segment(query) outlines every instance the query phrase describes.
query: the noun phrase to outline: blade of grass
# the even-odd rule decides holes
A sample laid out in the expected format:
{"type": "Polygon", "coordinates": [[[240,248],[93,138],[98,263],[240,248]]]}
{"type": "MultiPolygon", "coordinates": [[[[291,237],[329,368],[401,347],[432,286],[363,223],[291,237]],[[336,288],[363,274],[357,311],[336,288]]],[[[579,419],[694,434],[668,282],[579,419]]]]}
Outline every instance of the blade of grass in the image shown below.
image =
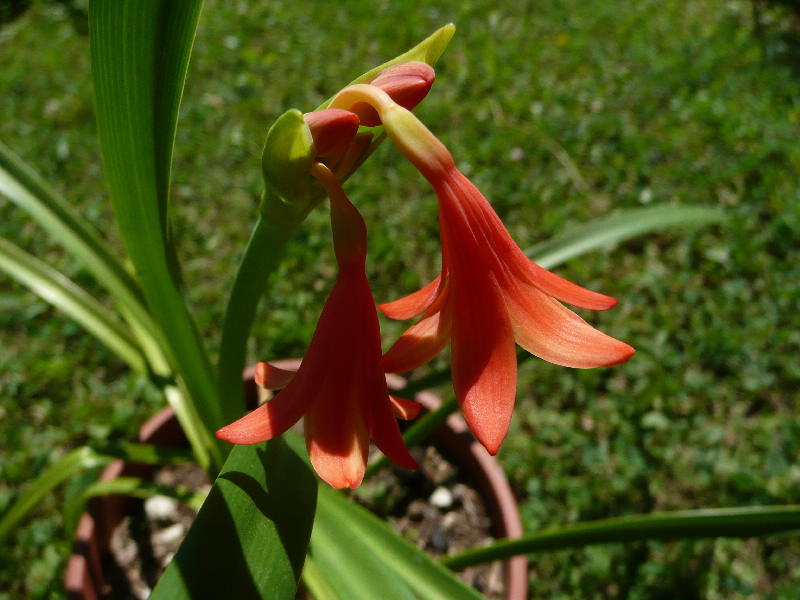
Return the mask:
{"type": "Polygon", "coordinates": [[[461,570],[470,566],[507,558],[517,555],[597,544],[649,540],[671,540],[712,537],[752,537],[800,529],[800,505],[760,506],[704,509],[623,517],[580,523],[565,527],[547,530],[512,540],[505,540],[486,547],[472,549],[442,560],[443,565],[455,570],[461,570]]]}
{"type": "Polygon", "coordinates": [[[103,343],[137,372],[147,373],[147,365],[134,337],[124,324],[117,320],[109,310],[64,275],[28,253],[4,238],[0,238],[0,269],[6,272],[46,301],[70,316],[103,343]]]}
{"type": "Polygon", "coordinates": [[[139,276],[147,302],[168,343],[168,355],[190,391],[187,400],[194,404],[201,421],[195,428],[205,428],[212,471],[220,465],[224,452],[211,433],[224,424],[211,366],[191,315],[173,277],[172,252],[165,227],[167,190],[175,123],[183,80],[201,5],[199,1],[182,0],[174,2],[94,0],[90,6],[90,41],[99,135],[114,208],[123,241],[139,276]]]}

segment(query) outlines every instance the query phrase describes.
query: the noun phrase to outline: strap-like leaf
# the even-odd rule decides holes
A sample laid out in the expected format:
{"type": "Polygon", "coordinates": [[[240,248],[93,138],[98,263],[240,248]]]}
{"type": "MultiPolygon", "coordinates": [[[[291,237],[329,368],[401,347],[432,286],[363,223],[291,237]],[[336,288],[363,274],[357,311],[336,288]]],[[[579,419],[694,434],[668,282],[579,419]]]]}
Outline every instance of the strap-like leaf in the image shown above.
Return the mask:
{"type": "Polygon", "coordinates": [[[73,534],[87,503],[92,497],[118,495],[144,499],[157,495],[171,497],[195,510],[199,509],[205,498],[205,494],[191,491],[181,487],[172,487],[157,484],[151,481],[133,477],[120,477],[107,481],[98,481],[91,484],[74,497],[64,506],[63,515],[66,530],[69,534],[73,534]]]}
{"type": "Polygon", "coordinates": [[[154,590],[151,600],[177,600],[192,598],[267,598],[271,600],[293,600],[302,568],[314,517],[317,485],[315,477],[303,459],[280,438],[267,443],[255,446],[237,446],[233,449],[181,547],[154,590]]]}
{"type": "Polygon", "coordinates": [[[103,464],[111,459],[97,453],[89,447],[82,447],[72,451],[49,467],[24,490],[0,520],[0,543],[23,518],[45,497],[57,486],[77,472],[103,464]]]}
{"type": "Polygon", "coordinates": [[[428,600],[479,599],[483,597],[395,532],[384,522],[324,484],[320,484],[318,509],[313,532],[311,553],[316,565],[339,595],[343,594],[342,588],[353,590],[341,596],[348,598],[405,598],[405,588],[412,590],[416,597],[428,600]],[[385,587],[396,578],[405,584],[393,590],[385,587]],[[374,562],[385,576],[372,578],[376,573],[368,567],[374,562]],[[321,563],[321,557],[331,557],[331,562],[321,563]],[[335,561],[332,553],[337,553],[341,560],[335,561]],[[365,571],[371,575],[366,578],[365,571]]]}
{"type": "Polygon", "coordinates": [[[208,452],[215,464],[221,463],[222,450],[211,433],[224,424],[211,366],[191,316],[173,276],[172,253],[166,223],[168,184],[174,132],[183,81],[201,5],[200,0],[177,0],[173,2],[150,0],[94,0],[90,6],[90,41],[99,135],[114,208],[123,241],[139,276],[147,303],[168,344],[168,354],[183,379],[207,433],[208,452]]]}
{"type": "Polygon", "coordinates": [[[800,529],[800,505],[758,506],[704,509],[629,516],[574,524],[570,526],[542,531],[513,540],[504,540],[487,547],[469,550],[443,560],[444,564],[453,569],[460,570],[474,565],[508,558],[517,555],[604,543],[650,540],[669,540],[714,537],[752,537],[800,529]]]}
{"type": "Polygon", "coordinates": [[[29,214],[40,226],[88,269],[105,288],[132,322],[146,335],[157,338],[158,332],[145,306],[141,289],[119,259],[116,252],[105,243],[93,226],[82,219],[46,182],[7,147],[0,142],[0,193],[29,214]]]}
{"type": "Polygon", "coordinates": [[[612,243],[618,243],[637,236],[676,227],[691,228],[704,226],[725,220],[726,214],[720,209],[702,206],[670,205],[630,210],[594,221],[590,224],[575,229],[554,239],[537,245],[527,250],[526,254],[531,257],[541,266],[548,269],[563,263],[569,259],[612,243]]]}
{"type": "Polygon", "coordinates": [[[4,238],[0,238],[0,268],[26,286],[43,299],[70,316],[107,346],[133,369],[142,373],[146,372],[146,363],[135,339],[125,325],[118,321],[111,312],[80,287],[61,273],[4,238]]]}

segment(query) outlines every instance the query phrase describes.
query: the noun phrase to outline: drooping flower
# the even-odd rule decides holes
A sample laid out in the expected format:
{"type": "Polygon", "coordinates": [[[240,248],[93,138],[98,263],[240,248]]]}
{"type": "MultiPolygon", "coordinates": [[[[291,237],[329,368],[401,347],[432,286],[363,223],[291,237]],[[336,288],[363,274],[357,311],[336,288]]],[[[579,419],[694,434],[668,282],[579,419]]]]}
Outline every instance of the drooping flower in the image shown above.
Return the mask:
{"type": "Polygon", "coordinates": [[[405,448],[395,418],[414,413],[414,403],[389,396],[381,358],[381,344],[377,311],[365,272],[367,246],[365,225],[361,216],[345,195],[337,179],[324,164],[316,163],[311,172],[323,185],[329,195],[334,249],[339,269],[336,281],[324,307],[308,350],[296,374],[282,371],[263,362],[256,371],[257,380],[269,388],[285,387],[279,394],[244,417],[218,431],[217,438],[239,444],[251,444],[271,439],[287,430],[303,416],[306,444],[312,464],[321,478],[335,488],[356,488],[363,479],[370,439],[391,459],[401,466],[412,469],[418,466],[405,448]]]}
{"type": "Polygon", "coordinates": [[[439,216],[442,251],[442,272],[435,280],[414,294],[379,307],[390,318],[407,319],[422,314],[422,318],[401,336],[383,357],[386,372],[403,372],[417,367],[431,359],[450,342],[453,385],[463,414],[476,437],[492,454],[496,453],[508,430],[516,394],[517,368],[515,342],[533,354],[555,364],[580,368],[611,366],[625,361],[635,352],[630,346],[599,331],[561,304],[559,300],[582,308],[604,310],[616,305],[615,299],[578,286],[536,265],[520,250],[484,196],[455,166],[449,151],[416,117],[372,85],[355,85],[342,91],[329,106],[346,109],[353,104],[368,103],[376,110],[389,137],[431,183],[439,199],[439,216]]]}

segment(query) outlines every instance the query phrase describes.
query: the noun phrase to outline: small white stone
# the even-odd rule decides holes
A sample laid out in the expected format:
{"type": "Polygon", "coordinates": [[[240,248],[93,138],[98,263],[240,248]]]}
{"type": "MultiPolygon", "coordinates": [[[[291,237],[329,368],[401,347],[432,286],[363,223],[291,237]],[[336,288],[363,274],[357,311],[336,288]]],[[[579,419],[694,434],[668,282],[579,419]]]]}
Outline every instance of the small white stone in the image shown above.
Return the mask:
{"type": "Polygon", "coordinates": [[[175,499],[169,497],[157,495],[146,499],[144,507],[147,515],[150,520],[167,520],[175,515],[177,509],[178,503],[175,499]]]}
{"type": "Polygon", "coordinates": [[[453,503],[453,494],[449,489],[440,486],[436,488],[429,498],[431,504],[436,507],[442,509],[450,507],[453,503]]]}
{"type": "Polygon", "coordinates": [[[184,535],[185,529],[183,525],[179,523],[176,523],[166,528],[153,534],[153,542],[164,545],[169,545],[178,541],[184,535]]]}

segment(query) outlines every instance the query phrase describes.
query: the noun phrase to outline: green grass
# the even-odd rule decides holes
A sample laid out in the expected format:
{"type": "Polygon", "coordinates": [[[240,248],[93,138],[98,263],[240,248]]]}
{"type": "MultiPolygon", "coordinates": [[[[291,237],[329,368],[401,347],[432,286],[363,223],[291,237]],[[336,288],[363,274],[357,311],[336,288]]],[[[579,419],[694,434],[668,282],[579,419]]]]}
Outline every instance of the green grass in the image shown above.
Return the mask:
{"type": "MultiPolygon", "coordinates": [[[[526,529],[653,510],[800,501],[800,424],[794,413],[800,385],[800,264],[797,259],[800,230],[800,61],[800,35],[781,14],[766,12],[763,37],[754,36],[749,2],[507,2],[442,2],[404,14],[397,3],[230,3],[207,1],[186,87],[177,137],[174,183],[175,228],[189,296],[203,336],[215,351],[227,287],[254,218],[261,184],[258,160],[267,126],[289,106],[309,110],[355,75],[405,49],[446,21],[460,28],[437,73],[437,83],[417,113],[451,148],[457,162],[488,196],[523,248],[621,208],[683,202],[725,207],[733,217],[727,225],[697,232],[654,235],[571,261],[557,272],[583,285],[617,296],[621,304],[607,313],[584,316],[639,350],[628,364],[608,370],[574,371],[531,360],[521,367],[517,410],[501,458],[522,501],[526,529]]],[[[25,290],[2,277],[0,306],[0,511],[22,485],[72,446],[128,437],[160,404],[111,353],[25,290]]],[[[24,17],[0,30],[0,139],[18,151],[117,245],[93,121],[87,38],[77,33],[66,13],[38,3],[24,17]]],[[[800,542],[793,536],[760,540],[612,545],[531,557],[531,595],[537,598],[793,598],[800,573],[800,542]]],[[[434,276],[439,266],[435,198],[421,177],[387,144],[346,186],[370,226],[370,275],[378,301],[395,298],[434,276]]],[[[253,360],[297,355],[304,351],[334,273],[325,211],[313,213],[276,278],[275,295],[254,328],[253,360]]],[[[57,512],[79,483],[52,498],[0,553],[0,597],[58,598],[69,543],[57,512]]],[[[49,243],[22,213],[0,200],[0,232],[102,295],[76,263],[49,243]]],[[[387,343],[403,326],[386,323],[387,343]]]]}

